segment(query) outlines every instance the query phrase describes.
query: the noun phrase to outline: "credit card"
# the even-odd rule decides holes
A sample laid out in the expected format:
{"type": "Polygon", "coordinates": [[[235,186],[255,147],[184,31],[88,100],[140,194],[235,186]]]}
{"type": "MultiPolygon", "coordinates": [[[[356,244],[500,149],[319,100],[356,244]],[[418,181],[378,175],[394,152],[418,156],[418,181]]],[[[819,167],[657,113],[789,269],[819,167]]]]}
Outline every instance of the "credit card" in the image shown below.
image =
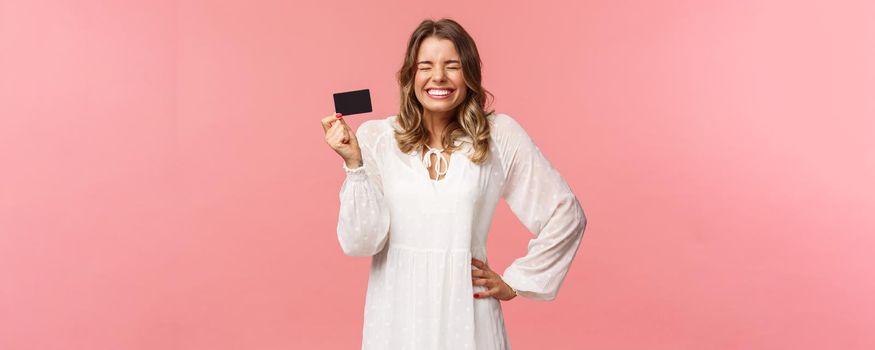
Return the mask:
{"type": "Polygon", "coordinates": [[[333,94],[336,113],[340,113],[345,116],[362,113],[372,112],[372,106],[370,96],[369,89],[359,90],[336,93],[333,94]]]}

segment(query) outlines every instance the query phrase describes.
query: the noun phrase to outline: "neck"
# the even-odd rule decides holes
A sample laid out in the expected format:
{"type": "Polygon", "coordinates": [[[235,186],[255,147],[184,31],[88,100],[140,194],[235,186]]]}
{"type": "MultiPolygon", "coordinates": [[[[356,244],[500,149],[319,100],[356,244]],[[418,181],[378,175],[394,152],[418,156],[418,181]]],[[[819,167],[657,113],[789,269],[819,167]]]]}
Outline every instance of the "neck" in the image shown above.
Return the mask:
{"type": "Polygon", "coordinates": [[[426,129],[429,133],[428,146],[435,148],[443,148],[441,141],[445,127],[449,124],[453,115],[453,111],[445,112],[434,112],[427,110],[423,110],[423,122],[426,129]]]}

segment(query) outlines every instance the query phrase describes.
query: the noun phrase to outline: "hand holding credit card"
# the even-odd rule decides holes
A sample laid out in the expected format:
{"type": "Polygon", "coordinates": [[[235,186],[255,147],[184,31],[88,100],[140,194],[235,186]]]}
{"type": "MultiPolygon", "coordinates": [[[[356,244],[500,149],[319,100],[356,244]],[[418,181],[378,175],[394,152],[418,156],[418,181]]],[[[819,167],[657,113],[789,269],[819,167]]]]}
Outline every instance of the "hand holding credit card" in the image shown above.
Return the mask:
{"type": "Polygon", "coordinates": [[[325,132],[325,140],[333,150],[339,154],[344,160],[344,163],[347,168],[356,168],[362,165],[362,159],[361,150],[355,136],[355,131],[348,126],[343,119],[343,116],[371,112],[372,108],[369,89],[358,90],[336,93],[334,94],[335,114],[322,119],[322,125],[325,132]]]}
{"type": "Polygon", "coordinates": [[[344,116],[356,114],[372,112],[372,107],[369,90],[366,89],[352,91],[336,93],[333,94],[335,108],[335,112],[343,115],[344,116]]]}

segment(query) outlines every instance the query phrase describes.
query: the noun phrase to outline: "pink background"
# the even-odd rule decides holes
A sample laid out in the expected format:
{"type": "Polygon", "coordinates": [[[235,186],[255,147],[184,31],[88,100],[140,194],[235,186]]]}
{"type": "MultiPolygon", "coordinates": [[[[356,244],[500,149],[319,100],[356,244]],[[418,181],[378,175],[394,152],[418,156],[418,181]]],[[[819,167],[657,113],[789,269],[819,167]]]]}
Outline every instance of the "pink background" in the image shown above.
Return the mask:
{"type": "MultiPolygon", "coordinates": [[[[484,83],[497,97],[495,108],[518,119],[578,195],[590,220],[581,249],[557,299],[549,304],[519,298],[503,304],[514,349],[870,349],[875,347],[875,218],[875,1],[632,1],[538,2],[538,7],[481,1],[408,2],[322,1],[303,7],[288,1],[0,1],[0,331],[0,349],[358,349],[369,259],[343,256],[336,238],[338,195],[344,176],[340,158],[325,144],[319,118],[333,113],[331,92],[371,88],[375,113],[348,117],[352,126],[396,113],[397,86],[394,80],[409,35],[421,19],[449,16],[461,22],[477,41],[484,61],[484,83]]],[[[499,270],[524,253],[529,234],[501,202],[489,244],[491,265],[499,270]]]]}

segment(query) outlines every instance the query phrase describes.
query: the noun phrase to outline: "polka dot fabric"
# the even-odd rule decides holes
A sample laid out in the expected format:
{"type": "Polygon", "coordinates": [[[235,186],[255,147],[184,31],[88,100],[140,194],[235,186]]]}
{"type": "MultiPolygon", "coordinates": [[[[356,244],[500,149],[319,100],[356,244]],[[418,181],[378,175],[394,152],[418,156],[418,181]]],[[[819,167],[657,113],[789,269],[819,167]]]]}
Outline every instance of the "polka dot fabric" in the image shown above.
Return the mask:
{"type": "Polygon", "coordinates": [[[485,163],[477,165],[468,160],[473,151],[470,136],[455,141],[459,149],[450,154],[446,174],[438,180],[432,179],[424,165],[422,149],[403,154],[395,142],[396,116],[366,121],[356,131],[363,157],[363,165],[352,170],[342,163],[346,176],[340,191],[340,210],[337,228],[338,240],[345,255],[371,257],[364,315],[362,349],[435,349],[511,349],[499,300],[492,297],[477,299],[472,294],[489,289],[471,284],[471,257],[487,262],[486,240],[498,199],[503,198],[520,221],[532,234],[526,255],[515,260],[504,270],[502,277],[521,297],[545,301],[555,298],[578,249],[586,223],[584,212],[572,190],[519,124],[507,114],[491,114],[487,117],[491,125],[490,155],[485,163]]]}

